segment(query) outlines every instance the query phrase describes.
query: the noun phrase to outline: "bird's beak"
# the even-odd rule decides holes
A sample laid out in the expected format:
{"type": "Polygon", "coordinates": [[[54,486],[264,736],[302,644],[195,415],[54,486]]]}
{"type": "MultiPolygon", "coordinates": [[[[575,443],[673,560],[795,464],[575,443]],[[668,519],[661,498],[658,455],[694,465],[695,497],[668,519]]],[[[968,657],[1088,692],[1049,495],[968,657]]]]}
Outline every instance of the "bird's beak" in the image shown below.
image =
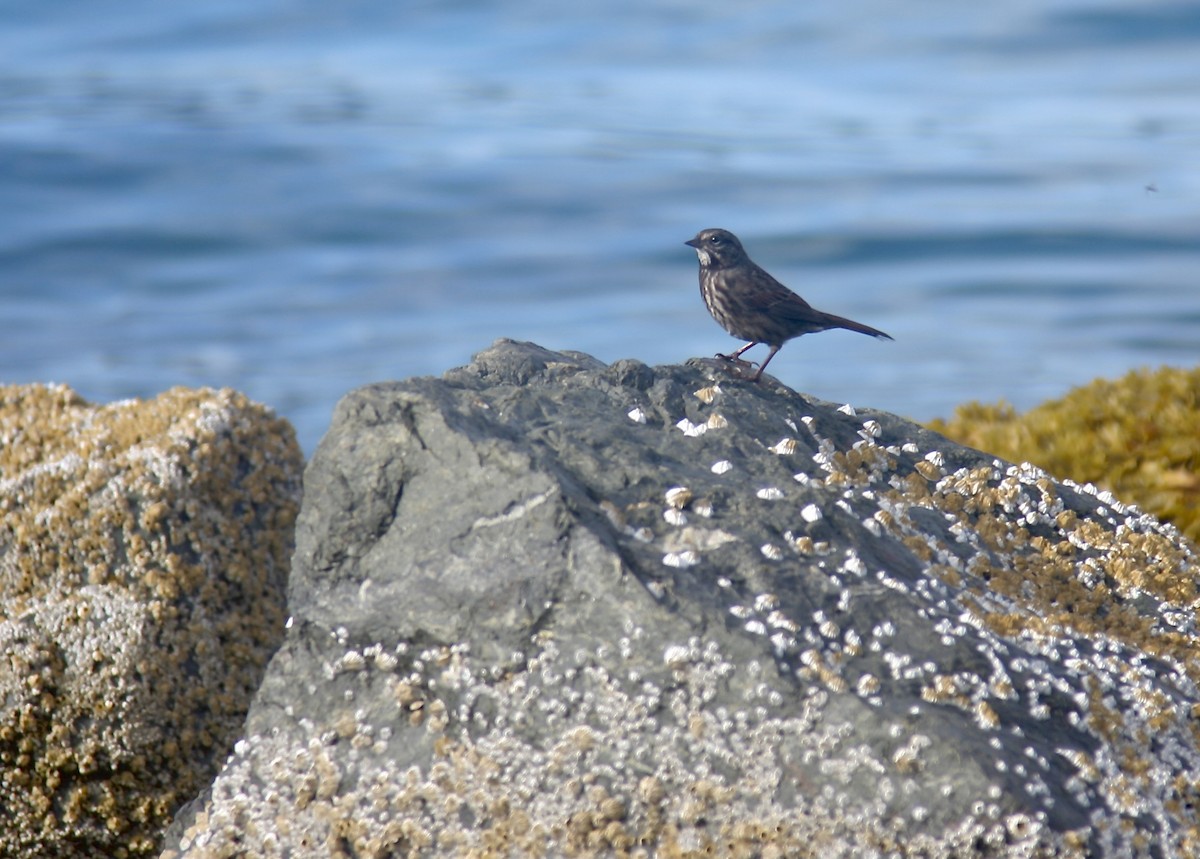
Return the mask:
{"type": "Polygon", "coordinates": [[[699,240],[697,238],[693,238],[683,243],[694,248],[698,248],[700,244],[699,240]]]}

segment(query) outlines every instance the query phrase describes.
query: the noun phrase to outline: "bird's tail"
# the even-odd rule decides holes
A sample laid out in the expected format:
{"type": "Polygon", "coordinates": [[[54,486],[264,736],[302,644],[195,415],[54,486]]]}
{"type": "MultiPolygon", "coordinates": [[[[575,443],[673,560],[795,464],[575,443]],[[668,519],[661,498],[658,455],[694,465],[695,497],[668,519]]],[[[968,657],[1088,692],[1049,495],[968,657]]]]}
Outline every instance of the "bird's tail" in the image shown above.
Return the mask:
{"type": "Polygon", "coordinates": [[[842,317],[831,314],[825,314],[825,321],[829,328],[842,328],[879,338],[891,340],[894,339],[888,334],[880,330],[864,324],[842,317]]]}

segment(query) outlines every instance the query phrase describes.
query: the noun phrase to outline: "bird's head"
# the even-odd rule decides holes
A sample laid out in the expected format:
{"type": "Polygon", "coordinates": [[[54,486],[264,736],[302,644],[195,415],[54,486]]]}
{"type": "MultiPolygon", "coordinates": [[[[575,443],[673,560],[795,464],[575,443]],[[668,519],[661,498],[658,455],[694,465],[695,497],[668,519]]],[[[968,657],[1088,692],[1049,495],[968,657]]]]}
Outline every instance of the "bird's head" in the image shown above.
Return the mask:
{"type": "Polygon", "coordinates": [[[700,232],[693,238],[684,243],[695,249],[701,265],[705,267],[718,268],[734,265],[745,259],[745,252],[737,237],[732,233],[723,229],[707,229],[700,232]]]}

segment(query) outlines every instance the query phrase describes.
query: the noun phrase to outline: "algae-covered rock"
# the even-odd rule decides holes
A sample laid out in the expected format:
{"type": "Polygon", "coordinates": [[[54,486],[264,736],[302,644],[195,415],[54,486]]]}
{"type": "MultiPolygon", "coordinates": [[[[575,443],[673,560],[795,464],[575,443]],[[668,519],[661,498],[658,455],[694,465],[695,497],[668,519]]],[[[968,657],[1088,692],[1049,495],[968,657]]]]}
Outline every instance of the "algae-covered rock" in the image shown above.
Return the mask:
{"type": "Polygon", "coordinates": [[[8,857],[152,856],[174,811],[209,780],[237,736],[249,701],[283,632],[286,583],[303,462],[290,425],[233,391],[174,389],[152,400],[92,406],[64,386],[0,387],[0,652],[0,855],[8,857]]]}
{"type": "Polygon", "coordinates": [[[1200,540],[1200,369],[1163,368],[1156,370],[1137,370],[1115,381],[1101,379],[1071,391],[1061,399],[1048,401],[1020,416],[1009,404],[986,405],[975,402],[959,407],[950,420],[933,420],[930,427],[958,441],[1014,461],[1029,461],[1055,475],[1097,485],[1167,521],[1173,522],[1193,540],[1200,540]]]}

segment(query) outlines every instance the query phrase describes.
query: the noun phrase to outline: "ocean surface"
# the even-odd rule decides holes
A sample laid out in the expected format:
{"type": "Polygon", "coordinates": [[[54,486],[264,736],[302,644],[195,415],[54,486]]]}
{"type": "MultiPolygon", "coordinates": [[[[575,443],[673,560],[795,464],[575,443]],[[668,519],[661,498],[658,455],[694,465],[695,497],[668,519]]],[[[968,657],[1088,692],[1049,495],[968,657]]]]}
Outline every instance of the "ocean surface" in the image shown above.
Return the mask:
{"type": "Polygon", "coordinates": [[[787,345],[770,367],[787,384],[820,397],[927,419],[970,399],[1005,399],[1024,409],[1094,378],[1162,364],[1192,366],[1200,362],[1200,3],[1135,0],[1015,0],[999,4],[673,0],[444,0],[440,2],[216,0],[191,5],[142,0],[0,4],[0,382],[63,381],[94,401],[151,396],[173,385],[235,386],[290,419],[311,454],[340,395],[369,382],[445,372],[501,336],[655,365],[737,347],[706,314],[697,291],[695,254],[682,242],[706,226],[733,229],[758,262],[817,306],[889,331],[895,343],[834,331],[787,345]]]}

